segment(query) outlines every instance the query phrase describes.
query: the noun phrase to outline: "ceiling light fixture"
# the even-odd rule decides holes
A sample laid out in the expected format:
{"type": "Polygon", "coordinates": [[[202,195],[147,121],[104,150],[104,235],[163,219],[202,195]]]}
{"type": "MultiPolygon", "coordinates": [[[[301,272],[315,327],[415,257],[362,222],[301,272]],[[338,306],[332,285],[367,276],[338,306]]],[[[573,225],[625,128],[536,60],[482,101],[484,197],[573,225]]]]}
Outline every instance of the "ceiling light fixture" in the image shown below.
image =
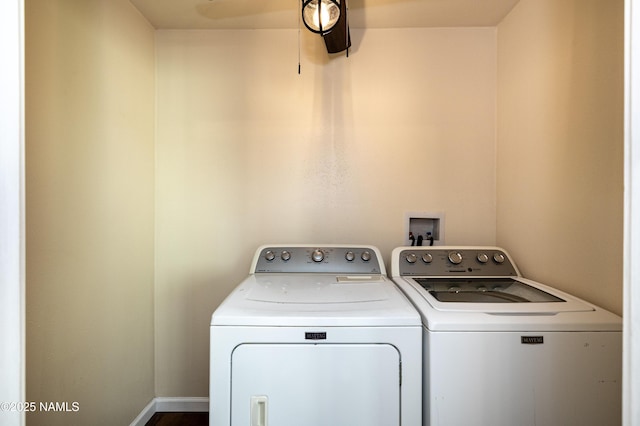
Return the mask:
{"type": "Polygon", "coordinates": [[[340,16],[341,9],[340,4],[341,0],[302,0],[302,18],[305,25],[310,31],[324,36],[330,32],[336,24],[340,16]]]}

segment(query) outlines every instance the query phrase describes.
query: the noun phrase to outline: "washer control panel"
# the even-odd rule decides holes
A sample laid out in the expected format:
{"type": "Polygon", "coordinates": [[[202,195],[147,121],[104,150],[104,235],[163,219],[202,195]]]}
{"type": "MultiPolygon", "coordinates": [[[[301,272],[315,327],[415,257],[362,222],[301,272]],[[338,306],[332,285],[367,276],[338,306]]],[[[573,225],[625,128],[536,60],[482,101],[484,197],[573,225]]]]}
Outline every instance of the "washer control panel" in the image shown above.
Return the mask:
{"type": "Polygon", "coordinates": [[[272,245],[259,248],[254,258],[251,273],[319,273],[342,274],[386,274],[384,266],[379,250],[372,246],[349,246],[345,245],[335,246],[297,246],[293,245],[285,246],[272,245]]]}
{"type": "Polygon", "coordinates": [[[394,250],[393,267],[399,271],[392,271],[393,274],[419,276],[520,276],[517,268],[508,255],[503,249],[496,247],[405,247],[394,250]]]}

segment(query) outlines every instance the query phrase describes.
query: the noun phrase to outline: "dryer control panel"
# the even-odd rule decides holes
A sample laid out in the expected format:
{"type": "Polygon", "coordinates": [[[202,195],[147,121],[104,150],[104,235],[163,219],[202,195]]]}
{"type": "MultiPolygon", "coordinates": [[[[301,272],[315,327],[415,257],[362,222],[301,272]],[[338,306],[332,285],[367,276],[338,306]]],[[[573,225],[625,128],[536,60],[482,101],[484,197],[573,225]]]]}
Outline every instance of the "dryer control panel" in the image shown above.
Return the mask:
{"type": "Polygon", "coordinates": [[[250,273],[316,273],[339,274],[353,274],[382,275],[387,274],[379,250],[373,246],[362,246],[340,245],[336,246],[282,245],[261,246],[255,254],[250,273]]]}
{"type": "Polygon", "coordinates": [[[470,276],[474,277],[489,276],[519,276],[519,272],[508,254],[503,249],[496,247],[466,247],[442,246],[438,247],[403,247],[395,249],[392,255],[392,276],[442,276],[446,277],[457,276],[470,276]]]}

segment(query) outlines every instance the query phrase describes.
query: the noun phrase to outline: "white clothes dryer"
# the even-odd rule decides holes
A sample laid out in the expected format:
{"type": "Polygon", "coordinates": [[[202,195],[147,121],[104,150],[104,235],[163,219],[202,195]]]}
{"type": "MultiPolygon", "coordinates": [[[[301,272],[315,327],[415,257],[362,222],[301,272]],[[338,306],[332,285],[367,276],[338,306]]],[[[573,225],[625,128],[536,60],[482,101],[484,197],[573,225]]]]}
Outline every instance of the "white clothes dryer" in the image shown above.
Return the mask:
{"type": "Polygon", "coordinates": [[[622,322],[620,317],[578,298],[545,285],[523,278],[507,251],[497,247],[398,247],[392,253],[391,277],[420,311],[423,324],[423,363],[424,426],[541,426],[596,426],[621,424],[622,377],[622,322]]]}
{"type": "Polygon", "coordinates": [[[405,296],[387,277],[383,260],[377,247],[362,245],[272,245],[260,247],[256,252],[247,278],[242,281],[212,315],[210,331],[211,356],[210,375],[210,426],[356,426],[413,426],[421,424],[422,334],[420,316],[405,296]]]}

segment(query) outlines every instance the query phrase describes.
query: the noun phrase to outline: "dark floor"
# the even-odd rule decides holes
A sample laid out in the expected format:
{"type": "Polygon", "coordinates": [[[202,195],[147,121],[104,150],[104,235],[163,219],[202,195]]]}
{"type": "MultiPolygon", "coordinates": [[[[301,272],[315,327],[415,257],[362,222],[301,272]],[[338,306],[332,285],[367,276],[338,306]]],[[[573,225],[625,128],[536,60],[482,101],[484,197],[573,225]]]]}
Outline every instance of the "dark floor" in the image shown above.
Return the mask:
{"type": "Polygon", "coordinates": [[[153,416],[146,424],[146,426],[208,426],[208,412],[156,412],[153,416]]]}

